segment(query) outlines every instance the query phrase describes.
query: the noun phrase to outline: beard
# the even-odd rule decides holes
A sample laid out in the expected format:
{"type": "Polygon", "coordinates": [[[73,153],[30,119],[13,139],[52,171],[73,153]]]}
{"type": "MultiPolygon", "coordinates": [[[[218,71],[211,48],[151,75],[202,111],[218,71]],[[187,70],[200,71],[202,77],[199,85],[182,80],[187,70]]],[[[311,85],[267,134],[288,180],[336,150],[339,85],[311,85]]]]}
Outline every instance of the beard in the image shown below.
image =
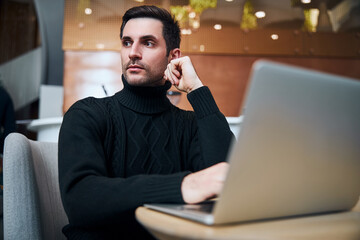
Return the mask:
{"type": "Polygon", "coordinates": [[[152,67],[147,64],[144,63],[139,60],[131,60],[124,64],[123,64],[122,68],[123,74],[125,78],[130,85],[137,86],[148,86],[163,85],[165,82],[163,76],[164,78],[164,72],[167,66],[168,62],[167,58],[166,57],[163,62],[157,66],[152,67]],[[130,65],[136,65],[140,67],[142,69],[140,73],[131,73],[128,69],[130,65]]]}

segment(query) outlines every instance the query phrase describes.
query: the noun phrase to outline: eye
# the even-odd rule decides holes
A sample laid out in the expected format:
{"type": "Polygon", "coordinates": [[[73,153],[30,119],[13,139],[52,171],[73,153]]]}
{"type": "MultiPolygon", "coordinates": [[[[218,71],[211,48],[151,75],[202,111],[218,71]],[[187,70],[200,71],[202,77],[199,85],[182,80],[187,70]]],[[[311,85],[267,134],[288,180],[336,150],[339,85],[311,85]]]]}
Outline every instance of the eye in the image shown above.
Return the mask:
{"type": "Polygon", "coordinates": [[[131,46],[132,42],[128,40],[123,40],[122,43],[123,46],[126,47],[127,47],[131,46]]]}
{"type": "Polygon", "coordinates": [[[154,47],[155,45],[156,44],[152,41],[145,41],[144,45],[148,47],[154,47]]]}

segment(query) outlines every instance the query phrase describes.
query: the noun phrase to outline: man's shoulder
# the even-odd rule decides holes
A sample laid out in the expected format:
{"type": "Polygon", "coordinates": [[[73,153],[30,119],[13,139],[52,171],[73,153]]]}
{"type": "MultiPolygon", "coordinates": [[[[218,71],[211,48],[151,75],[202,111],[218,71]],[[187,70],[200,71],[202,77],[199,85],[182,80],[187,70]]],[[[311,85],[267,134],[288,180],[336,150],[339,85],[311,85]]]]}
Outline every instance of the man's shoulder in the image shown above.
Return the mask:
{"type": "Polygon", "coordinates": [[[112,97],[99,98],[91,97],[87,97],[85,98],[77,101],[70,107],[66,113],[66,114],[74,112],[85,112],[90,115],[94,115],[103,116],[107,115],[109,111],[109,105],[113,104],[111,98],[112,97]]]}
{"type": "Polygon", "coordinates": [[[111,97],[100,98],[92,97],[86,97],[75,102],[69,109],[69,110],[80,109],[94,110],[95,111],[102,108],[106,108],[107,106],[111,101],[111,97]]]}
{"type": "Polygon", "coordinates": [[[83,99],[79,100],[72,105],[64,115],[63,121],[63,125],[65,125],[69,128],[73,128],[73,126],[78,125],[82,125],[91,126],[92,129],[95,126],[102,127],[108,124],[113,118],[113,112],[108,105],[111,104],[111,97],[102,98],[88,97],[83,99]]]}

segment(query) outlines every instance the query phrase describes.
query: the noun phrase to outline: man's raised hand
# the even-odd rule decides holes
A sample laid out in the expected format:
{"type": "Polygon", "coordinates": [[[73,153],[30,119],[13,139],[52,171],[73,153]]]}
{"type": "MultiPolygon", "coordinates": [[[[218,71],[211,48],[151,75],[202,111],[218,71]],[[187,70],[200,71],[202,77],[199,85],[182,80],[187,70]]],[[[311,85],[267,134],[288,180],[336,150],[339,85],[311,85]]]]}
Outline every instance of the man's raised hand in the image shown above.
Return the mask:
{"type": "Polygon", "coordinates": [[[167,68],[164,73],[164,78],[172,83],[178,90],[189,93],[194,90],[202,86],[203,86],[202,82],[200,81],[194,68],[189,57],[185,55],[185,57],[178,58],[171,60],[167,67],[167,68]]]}

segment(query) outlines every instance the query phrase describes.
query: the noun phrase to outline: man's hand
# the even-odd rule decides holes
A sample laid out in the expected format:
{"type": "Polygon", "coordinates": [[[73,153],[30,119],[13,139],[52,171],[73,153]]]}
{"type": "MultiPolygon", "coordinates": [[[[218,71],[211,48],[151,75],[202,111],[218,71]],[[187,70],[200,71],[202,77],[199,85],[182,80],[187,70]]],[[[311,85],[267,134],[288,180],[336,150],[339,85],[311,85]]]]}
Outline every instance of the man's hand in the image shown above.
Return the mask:
{"type": "Polygon", "coordinates": [[[197,203],[218,195],[221,191],[228,171],[229,165],[225,162],[221,162],[203,170],[190,174],[185,177],[182,182],[181,189],[182,195],[185,202],[190,204],[193,203],[197,203]]]}
{"type": "Polygon", "coordinates": [[[185,55],[185,57],[178,58],[171,60],[167,67],[167,68],[164,73],[164,76],[165,80],[169,80],[178,90],[189,93],[194,90],[202,86],[204,86],[198,77],[189,57],[185,55]]]}

